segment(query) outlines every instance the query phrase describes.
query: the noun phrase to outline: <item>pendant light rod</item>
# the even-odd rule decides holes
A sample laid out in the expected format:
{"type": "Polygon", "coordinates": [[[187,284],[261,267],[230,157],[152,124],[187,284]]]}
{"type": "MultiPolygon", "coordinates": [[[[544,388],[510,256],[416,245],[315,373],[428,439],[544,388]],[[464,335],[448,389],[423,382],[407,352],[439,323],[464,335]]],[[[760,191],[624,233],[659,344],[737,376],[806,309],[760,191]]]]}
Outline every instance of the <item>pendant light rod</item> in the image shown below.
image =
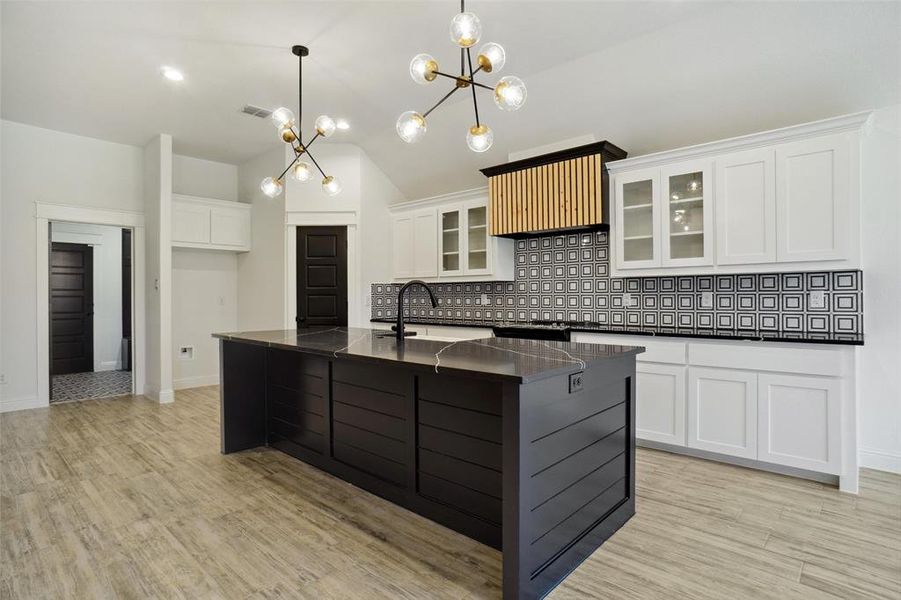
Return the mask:
{"type": "MultiPolygon", "coordinates": [[[[476,122],[476,126],[479,128],[480,124],[478,108],[475,86],[471,86],[472,96],[474,107],[475,116],[476,122]]],[[[466,48],[466,52],[467,58],[470,74],[470,79],[471,81],[474,75],[472,66],[471,53],[469,48],[466,48]]]]}
{"type": "Polygon", "coordinates": [[[423,114],[423,118],[427,117],[434,110],[443,103],[460,88],[455,86],[443,97],[433,106],[427,111],[423,114]]]}

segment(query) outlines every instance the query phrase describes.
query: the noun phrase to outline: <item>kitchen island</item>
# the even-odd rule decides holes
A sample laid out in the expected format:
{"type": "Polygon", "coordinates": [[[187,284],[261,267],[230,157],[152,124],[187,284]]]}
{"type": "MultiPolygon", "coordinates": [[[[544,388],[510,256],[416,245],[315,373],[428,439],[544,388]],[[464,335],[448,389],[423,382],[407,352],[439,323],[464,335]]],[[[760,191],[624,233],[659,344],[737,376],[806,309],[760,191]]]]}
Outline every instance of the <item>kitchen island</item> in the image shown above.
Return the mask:
{"type": "Polygon", "coordinates": [[[518,339],[443,340],[408,338],[402,343],[382,330],[322,327],[309,329],[215,334],[220,340],[222,453],[268,445],[503,552],[503,598],[538,598],[544,596],[631,517],[635,510],[635,357],[643,348],[518,339]]]}

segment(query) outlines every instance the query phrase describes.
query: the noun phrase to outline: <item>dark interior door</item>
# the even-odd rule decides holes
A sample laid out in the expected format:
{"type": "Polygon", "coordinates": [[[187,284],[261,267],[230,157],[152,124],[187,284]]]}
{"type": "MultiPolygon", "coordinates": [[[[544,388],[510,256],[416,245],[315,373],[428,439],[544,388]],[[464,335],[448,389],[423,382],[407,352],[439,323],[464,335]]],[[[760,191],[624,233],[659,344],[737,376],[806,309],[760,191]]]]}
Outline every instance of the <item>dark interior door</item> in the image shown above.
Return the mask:
{"type": "Polygon", "coordinates": [[[131,229],[122,229],[122,336],[124,341],[123,348],[123,359],[122,370],[131,371],[131,341],[132,335],[131,331],[132,311],[132,233],[131,229]]]}
{"type": "Polygon", "coordinates": [[[89,245],[53,242],[51,246],[50,277],[51,343],[52,375],[93,371],[93,250],[89,245]]]}
{"type": "Polygon", "coordinates": [[[331,226],[297,227],[297,314],[296,318],[298,327],[317,325],[347,326],[347,234],[346,227],[331,226]]]}

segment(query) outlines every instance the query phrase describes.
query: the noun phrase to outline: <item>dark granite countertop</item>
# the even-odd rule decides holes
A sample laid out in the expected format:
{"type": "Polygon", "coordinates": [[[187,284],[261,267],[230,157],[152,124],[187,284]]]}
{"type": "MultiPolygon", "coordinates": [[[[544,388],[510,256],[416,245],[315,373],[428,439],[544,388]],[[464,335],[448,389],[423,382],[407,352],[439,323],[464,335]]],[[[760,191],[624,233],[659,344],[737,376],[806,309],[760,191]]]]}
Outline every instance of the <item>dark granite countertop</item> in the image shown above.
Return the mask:
{"type": "Polygon", "coordinates": [[[222,333],[212,334],[215,338],[331,356],[377,362],[401,363],[432,369],[436,372],[475,374],[480,377],[509,380],[525,383],[553,376],[586,369],[605,360],[643,352],[641,347],[516,339],[493,338],[476,340],[441,341],[409,337],[400,345],[394,337],[384,335],[383,331],[358,328],[332,327],[312,327],[307,329],[222,333]]]}
{"type": "MultiPolygon", "coordinates": [[[[787,331],[727,329],[697,328],[680,328],[653,326],[621,326],[590,323],[583,323],[570,325],[571,331],[595,333],[707,339],[719,339],[753,341],[848,345],[864,345],[864,334],[844,333],[830,333],[787,331]]],[[[472,321],[448,319],[426,319],[413,317],[404,319],[405,323],[410,324],[491,328],[495,326],[514,325],[527,325],[527,322],[472,321]]],[[[397,319],[389,318],[373,318],[370,322],[394,323],[397,319]]]]}

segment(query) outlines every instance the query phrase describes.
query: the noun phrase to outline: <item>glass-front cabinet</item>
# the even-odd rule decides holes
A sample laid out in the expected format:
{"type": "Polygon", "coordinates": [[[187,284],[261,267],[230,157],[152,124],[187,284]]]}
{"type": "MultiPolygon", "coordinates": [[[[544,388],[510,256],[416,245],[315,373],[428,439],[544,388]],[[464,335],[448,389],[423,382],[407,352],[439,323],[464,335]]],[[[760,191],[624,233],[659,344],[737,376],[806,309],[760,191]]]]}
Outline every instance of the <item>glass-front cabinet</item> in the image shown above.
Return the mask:
{"type": "Polygon", "coordinates": [[[488,230],[487,207],[484,202],[472,202],[448,208],[439,209],[439,232],[440,276],[473,275],[488,273],[491,262],[488,230]]]}
{"type": "Polygon", "coordinates": [[[661,172],[661,181],[663,188],[662,205],[666,207],[662,212],[664,221],[662,225],[662,266],[684,266],[712,264],[712,236],[713,232],[711,167],[709,163],[684,163],[664,168],[661,172]]]}
{"type": "Polygon", "coordinates": [[[617,227],[615,239],[617,246],[617,267],[622,268],[642,268],[660,265],[660,242],[657,234],[658,224],[659,173],[654,169],[623,174],[616,179],[616,217],[617,227]]]}
{"type": "Polygon", "coordinates": [[[615,180],[616,223],[613,238],[616,244],[616,265],[618,269],[644,269],[665,266],[684,266],[712,264],[712,214],[710,198],[711,168],[709,163],[684,163],[663,168],[649,169],[618,174],[615,180]]]}

